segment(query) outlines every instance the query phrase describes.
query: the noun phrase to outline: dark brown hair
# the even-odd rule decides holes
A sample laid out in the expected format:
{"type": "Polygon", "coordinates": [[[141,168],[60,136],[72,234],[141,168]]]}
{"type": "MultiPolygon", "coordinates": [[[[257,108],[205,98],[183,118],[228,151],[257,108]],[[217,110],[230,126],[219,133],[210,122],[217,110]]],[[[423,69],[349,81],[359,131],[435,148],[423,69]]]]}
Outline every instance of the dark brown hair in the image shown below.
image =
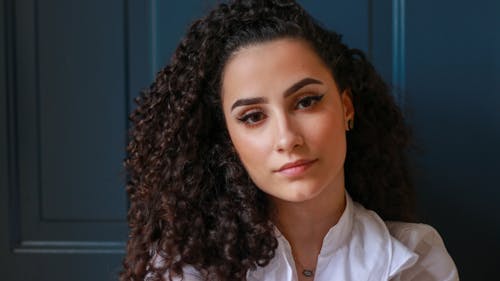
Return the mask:
{"type": "Polygon", "coordinates": [[[130,232],[121,280],[161,280],[162,276],[181,276],[184,268],[191,265],[207,280],[245,280],[247,271],[269,263],[277,246],[273,225],[269,219],[270,207],[265,195],[253,183],[237,157],[225,126],[220,100],[221,74],[228,58],[237,50],[248,45],[283,38],[298,38],[308,43],[330,69],[341,91],[347,89],[352,96],[355,109],[354,129],[347,133],[348,150],[345,165],[346,188],[354,200],[375,211],[385,220],[411,220],[413,212],[412,184],[409,177],[406,155],[410,142],[409,132],[400,111],[389,92],[388,88],[361,51],[349,48],[341,42],[341,36],[321,27],[295,1],[277,0],[242,0],[220,5],[205,17],[194,22],[176,50],[171,62],[159,72],[154,82],[137,100],[138,106],[131,116],[133,127],[131,131],[126,164],[130,179],[127,188],[130,200],[128,217],[130,232]]]}

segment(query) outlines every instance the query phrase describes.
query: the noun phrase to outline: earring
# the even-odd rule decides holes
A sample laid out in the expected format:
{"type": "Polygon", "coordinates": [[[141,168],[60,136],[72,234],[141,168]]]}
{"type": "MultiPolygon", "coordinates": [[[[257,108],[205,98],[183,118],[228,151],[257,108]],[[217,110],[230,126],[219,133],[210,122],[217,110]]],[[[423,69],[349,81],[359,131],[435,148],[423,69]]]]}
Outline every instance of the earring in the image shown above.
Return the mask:
{"type": "Polygon", "coordinates": [[[347,131],[349,131],[353,129],[354,127],[354,121],[353,119],[349,119],[347,122],[347,131]]]}

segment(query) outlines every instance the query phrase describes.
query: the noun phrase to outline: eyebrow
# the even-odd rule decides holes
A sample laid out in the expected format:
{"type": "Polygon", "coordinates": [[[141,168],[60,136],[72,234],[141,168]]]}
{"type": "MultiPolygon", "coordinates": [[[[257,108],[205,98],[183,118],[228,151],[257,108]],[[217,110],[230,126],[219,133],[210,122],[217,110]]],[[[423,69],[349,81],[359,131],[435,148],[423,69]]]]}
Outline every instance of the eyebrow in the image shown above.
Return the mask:
{"type": "MultiPolygon", "coordinates": [[[[295,83],[286,90],[284,91],[283,96],[285,98],[296,92],[307,85],[312,84],[324,84],[320,81],[312,78],[307,77],[295,83]]],[[[262,103],[266,103],[268,99],[261,97],[256,97],[254,98],[240,99],[233,103],[232,108],[231,106],[231,111],[235,108],[239,106],[250,105],[262,103]]]]}

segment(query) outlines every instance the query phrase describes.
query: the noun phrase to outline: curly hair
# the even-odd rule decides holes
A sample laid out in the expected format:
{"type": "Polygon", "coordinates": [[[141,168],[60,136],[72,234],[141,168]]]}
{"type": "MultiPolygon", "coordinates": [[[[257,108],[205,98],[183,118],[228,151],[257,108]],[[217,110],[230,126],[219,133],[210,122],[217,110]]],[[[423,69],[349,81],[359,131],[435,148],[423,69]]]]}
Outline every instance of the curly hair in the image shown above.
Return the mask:
{"type": "Polygon", "coordinates": [[[266,195],[255,186],[238,158],[228,134],[221,107],[221,74],[228,59],[242,47],[282,38],[296,38],[308,43],[329,68],[340,90],[348,90],[352,97],[355,110],[355,128],[347,133],[348,148],[345,163],[346,188],[354,200],[375,211],[385,220],[412,220],[414,201],[406,154],[411,142],[410,134],[402,115],[385,84],[361,51],[347,47],[341,40],[341,36],[320,26],[295,1],[279,0],[243,0],[220,4],[205,17],[194,22],[177,48],[170,62],[157,75],[154,83],[137,98],[138,106],[131,116],[132,126],[125,163],[129,176],[127,190],[130,201],[128,216],[130,232],[120,280],[161,280],[167,274],[170,278],[183,276],[183,269],[189,266],[199,271],[206,280],[245,280],[248,271],[268,264],[274,256],[277,242],[274,226],[270,220],[271,207],[266,195]]]}

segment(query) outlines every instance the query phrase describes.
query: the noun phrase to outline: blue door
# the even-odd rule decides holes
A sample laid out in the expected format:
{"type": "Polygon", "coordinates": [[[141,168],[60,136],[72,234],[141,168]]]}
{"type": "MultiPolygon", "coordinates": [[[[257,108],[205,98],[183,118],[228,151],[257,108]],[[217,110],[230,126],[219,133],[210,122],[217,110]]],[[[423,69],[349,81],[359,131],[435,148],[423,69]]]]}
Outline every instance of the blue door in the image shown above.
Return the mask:
{"type": "MultiPolygon", "coordinates": [[[[21,0],[0,0],[0,276],[5,280],[117,280],[127,235],[126,218],[125,174],[122,167],[128,126],[127,116],[133,108],[133,98],[152,81],[154,73],[166,62],[191,21],[206,12],[216,1],[177,1],[21,0]]],[[[419,210],[423,220],[438,229],[457,265],[462,280],[492,280],[496,276],[497,254],[500,250],[500,195],[498,177],[500,160],[500,2],[495,0],[463,1],[415,1],[395,0],[303,1],[304,7],[327,26],[343,34],[347,43],[366,52],[382,75],[394,87],[394,94],[414,129],[418,150],[412,154],[415,164],[419,210]]]]}

